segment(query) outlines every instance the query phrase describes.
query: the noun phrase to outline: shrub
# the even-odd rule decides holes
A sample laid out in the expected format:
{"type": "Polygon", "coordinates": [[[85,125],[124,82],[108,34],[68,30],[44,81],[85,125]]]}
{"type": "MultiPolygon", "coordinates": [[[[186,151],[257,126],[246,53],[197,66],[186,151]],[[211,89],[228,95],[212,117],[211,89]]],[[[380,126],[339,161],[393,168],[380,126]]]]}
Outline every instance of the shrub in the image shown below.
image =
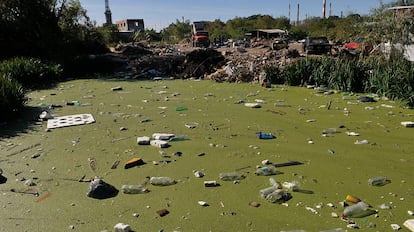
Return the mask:
{"type": "Polygon", "coordinates": [[[315,79],[315,75],[314,71],[320,66],[320,60],[315,58],[307,58],[305,59],[301,59],[294,63],[287,65],[284,70],[284,76],[287,84],[292,86],[296,86],[310,84],[323,84],[316,82],[319,80],[315,79]]]}
{"type": "Polygon", "coordinates": [[[279,66],[275,66],[265,65],[263,68],[263,70],[266,76],[266,79],[269,79],[272,84],[284,84],[285,82],[285,78],[282,76],[281,71],[279,66]]]}
{"type": "Polygon", "coordinates": [[[391,99],[400,101],[409,106],[414,106],[414,63],[413,63],[402,58],[391,61],[382,60],[378,59],[377,64],[371,66],[370,74],[366,82],[365,91],[378,94],[387,97],[391,99]]]}
{"type": "Polygon", "coordinates": [[[16,112],[22,108],[26,102],[25,92],[23,88],[20,83],[13,79],[8,77],[7,74],[0,74],[0,108],[2,109],[2,113],[0,115],[0,120],[2,121],[8,119],[16,112]]]}
{"type": "Polygon", "coordinates": [[[25,88],[33,88],[43,86],[49,84],[54,81],[58,80],[61,76],[62,70],[60,65],[49,64],[45,63],[38,59],[30,58],[17,57],[7,60],[0,63],[0,73],[4,74],[9,78],[13,79],[17,81],[25,88]]]}

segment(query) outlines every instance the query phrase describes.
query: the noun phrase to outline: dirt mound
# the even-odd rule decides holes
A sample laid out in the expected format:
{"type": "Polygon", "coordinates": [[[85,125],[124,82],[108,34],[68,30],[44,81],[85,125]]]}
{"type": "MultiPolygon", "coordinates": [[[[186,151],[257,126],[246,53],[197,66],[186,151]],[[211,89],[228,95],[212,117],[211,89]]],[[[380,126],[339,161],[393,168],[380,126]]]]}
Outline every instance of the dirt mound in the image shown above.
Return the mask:
{"type": "Polygon", "coordinates": [[[206,74],[209,74],[214,72],[219,68],[224,65],[225,61],[225,57],[219,52],[215,50],[211,49],[196,49],[186,55],[183,65],[182,78],[198,77],[202,77],[206,74]]]}
{"type": "Polygon", "coordinates": [[[115,49],[116,52],[126,56],[143,55],[153,54],[153,52],[141,44],[137,44],[133,45],[128,44],[126,45],[118,45],[115,49]]]}

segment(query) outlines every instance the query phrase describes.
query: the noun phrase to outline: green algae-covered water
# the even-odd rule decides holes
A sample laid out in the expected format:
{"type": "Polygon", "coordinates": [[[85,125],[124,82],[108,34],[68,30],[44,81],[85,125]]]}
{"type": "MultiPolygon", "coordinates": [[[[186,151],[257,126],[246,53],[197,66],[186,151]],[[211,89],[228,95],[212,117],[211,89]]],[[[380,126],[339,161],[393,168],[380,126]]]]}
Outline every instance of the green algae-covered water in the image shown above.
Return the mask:
{"type": "MultiPolygon", "coordinates": [[[[258,85],[219,83],[208,81],[158,81],[78,80],[61,83],[56,88],[29,93],[29,106],[44,107],[52,104],[64,106],[50,111],[55,116],[91,113],[97,122],[91,124],[46,130],[46,122],[36,124],[23,131],[14,132],[12,136],[3,136],[0,142],[0,167],[8,181],[0,186],[0,205],[1,231],[113,231],[114,225],[120,222],[130,225],[134,231],[285,231],[294,230],[317,231],[339,228],[346,229],[347,223],[331,214],[341,215],[343,209],[340,204],[348,194],[358,197],[379,212],[375,215],[352,219],[365,231],[391,231],[391,224],[403,225],[404,220],[412,218],[406,211],[414,211],[414,184],[413,179],[414,129],[402,127],[401,121],[414,121],[414,111],[401,108],[398,103],[383,100],[373,103],[358,103],[357,96],[344,96],[340,93],[328,95],[318,93],[314,90],[292,87],[262,88],[258,85]],[[254,172],[264,159],[276,164],[299,160],[304,164],[277,168],[282,173],[270,177],[280,182],[299,181],[301,192],[291,192],[292,198],[283,204],[270,203],[260,197],[259,191],[270,186],[269,176],[256,176],[254,172]],[[84,176],[88,179],[98,176],[121,191],[116,197],[101,200],[86,197],[89,183],[76,181],[84,176]],[[178,180],[177,184],[163,187],[147,185],[150,193],[131,195],[121,193],[122,184],[139,184],[145,182],[147,176],[167,176],[178,180]],[[169,133],[185,136],[186,140],[170,142],[171,147],[162,149],[152,146],[137,145],[136,139],[140,136],[150,136],[154,133],[169,133]],[[219,173],[239,171],[247,177],[236,184],[219,179],[219,173]],[[368,178],[385,176],[391,183],[378,187],[368,185],[368,178]],[[141,157],[146,164],[125,170],[123,165],[133,157],[141,157]],[[277,138],[266,140],[258,139],[257,132],[272,133],[277,138]],[[219,187],[204,187],[204,181],[217,180],[219,187]],[[248,108],[239,102],[260,103],[261,108],[248,108]],[[167,209],[170,213],[162,217],[155,212],[161,209],[167,209]],[[198,178],[192,173],[196,170],[205,173],[204,178],[198,178]],[[33,179],[35,186],[25,186],[25,179],[33,179]],[[337,132],[322,136],[322,132],[333,128],[337,132]],[[38,191],[40,196],[20,192],[29,190],[38,191]],[[117,160],[121,161],[116,169],[110,169],[117,160]],[[189,129],[186,124],[196,123],[197,127],[189,129]],[[252,201],[260,203],[259,207],[249,206],[252,201]],[[122,86],[122,91],[111,91],[116,86],[122,86]],[[95,169],[90,168],[90,160],[95,160],[95,169]],[[208,206],[200,206],[197,201],[206,201],[208,206]],[[346,132],[355,132],[360,136],[348,136],[346,132]],[[354,144],[365,139],[369,144],[354,144]],[[77,102],[72,106],[67,106],[66,102],[77,102]],[[381,204],[391,207],[382,210],[381,204]],[[175,156],[174,152],[181,152],[182,156],[175,156]]],[[[5,135],[13,131],[12,125],[3,126],[5,135]]]]}

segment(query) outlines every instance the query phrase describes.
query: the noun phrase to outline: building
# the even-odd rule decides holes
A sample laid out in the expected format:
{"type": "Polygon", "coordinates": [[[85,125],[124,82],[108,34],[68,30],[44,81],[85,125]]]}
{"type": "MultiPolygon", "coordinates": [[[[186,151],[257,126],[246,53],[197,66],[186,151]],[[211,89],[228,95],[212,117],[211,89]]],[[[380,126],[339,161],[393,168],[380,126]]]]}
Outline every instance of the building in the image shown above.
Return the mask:
{"type": "Polygon", "coordinates": [[[117,26],[119,32],[130,32],[143,31],[145,30],[144,21],[143,19],[123,19],[125,20],[120,20],[116,22],[117,26]]]}
{"type": "Polygon", "coordinates": [[[414,16],[414,5],[412,6],[397,6],[388,8],[388,10],[390,10],[394,11],[396,15],[402,17],[413,18],[414,16]]]}

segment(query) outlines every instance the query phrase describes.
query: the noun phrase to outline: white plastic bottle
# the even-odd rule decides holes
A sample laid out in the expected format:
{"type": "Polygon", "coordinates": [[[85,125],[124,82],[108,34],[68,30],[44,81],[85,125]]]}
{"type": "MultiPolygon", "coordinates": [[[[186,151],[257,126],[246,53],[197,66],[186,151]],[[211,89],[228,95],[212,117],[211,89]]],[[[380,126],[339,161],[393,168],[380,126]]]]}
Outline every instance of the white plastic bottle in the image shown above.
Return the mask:
{"type": "Polygon", "coordinates": [[[256,176],[257,175],[267,176],[277,174],[278,172],[274,166],[264,166],[259,168],[255,171],[256,176]]]}

